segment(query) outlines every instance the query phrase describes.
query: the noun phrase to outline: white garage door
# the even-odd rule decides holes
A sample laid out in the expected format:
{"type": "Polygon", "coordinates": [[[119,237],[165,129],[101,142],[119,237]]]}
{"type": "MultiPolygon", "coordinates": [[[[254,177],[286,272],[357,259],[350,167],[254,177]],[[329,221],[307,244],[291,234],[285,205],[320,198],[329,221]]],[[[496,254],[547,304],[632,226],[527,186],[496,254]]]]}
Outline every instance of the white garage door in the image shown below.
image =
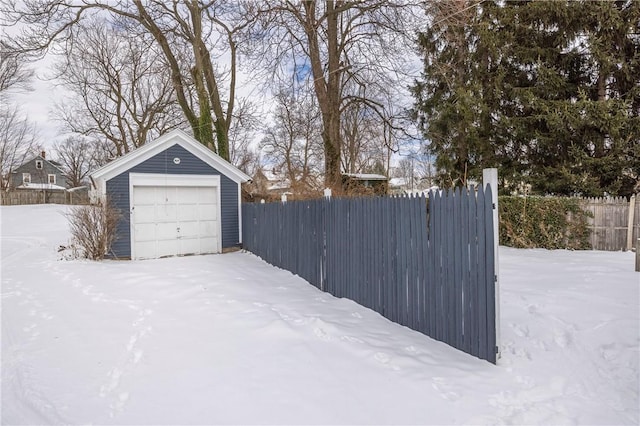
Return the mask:
{"type": "Polygon", "coordinates": [[[220,224],[217,188],[208,186],[133,186],[132,208],[132,246],[134,258],[145,259],[179,255],[215,253],[220,251],[220,224]]]}

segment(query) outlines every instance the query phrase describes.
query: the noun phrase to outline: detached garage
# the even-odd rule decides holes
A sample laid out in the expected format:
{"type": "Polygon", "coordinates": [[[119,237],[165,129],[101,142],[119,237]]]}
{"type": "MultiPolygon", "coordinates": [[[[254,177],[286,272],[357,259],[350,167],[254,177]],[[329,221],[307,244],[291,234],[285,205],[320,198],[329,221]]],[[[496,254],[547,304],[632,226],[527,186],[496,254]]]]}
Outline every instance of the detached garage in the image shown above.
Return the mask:
{"type": "Polygon", "coordinates": [[[193,254],[220,253],[222,249],[240,245],[242,241],[241,219],[241,184],[250,180],[248,176],[182,131],[176,129],[95,171],[91,176],[99,197],[109,199],[112,205],[120,210],[122,216],[118,226],[117,238],[112,248],[114,256],[120,258],[145,259],[193,254]]]}

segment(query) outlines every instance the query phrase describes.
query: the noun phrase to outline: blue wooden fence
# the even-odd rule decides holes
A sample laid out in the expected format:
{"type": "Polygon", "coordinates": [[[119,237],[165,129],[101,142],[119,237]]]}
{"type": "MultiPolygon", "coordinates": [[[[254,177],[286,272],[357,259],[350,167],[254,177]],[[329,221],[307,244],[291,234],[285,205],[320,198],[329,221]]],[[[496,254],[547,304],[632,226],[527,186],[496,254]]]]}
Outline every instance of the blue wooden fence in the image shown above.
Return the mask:
{"type": "Polygon", "coordinates": [[[492,363],[496,362],[495,279],[491,190],[488,185],[486,189],[431,192],[428,197],[387,197],[344,199],[326,199],[262,204],[254,203],[242,205],[244,247],[269,263],[297,274],[313,285],[337,297],[345,297],[378,312],[387,318],[492,363]]]}

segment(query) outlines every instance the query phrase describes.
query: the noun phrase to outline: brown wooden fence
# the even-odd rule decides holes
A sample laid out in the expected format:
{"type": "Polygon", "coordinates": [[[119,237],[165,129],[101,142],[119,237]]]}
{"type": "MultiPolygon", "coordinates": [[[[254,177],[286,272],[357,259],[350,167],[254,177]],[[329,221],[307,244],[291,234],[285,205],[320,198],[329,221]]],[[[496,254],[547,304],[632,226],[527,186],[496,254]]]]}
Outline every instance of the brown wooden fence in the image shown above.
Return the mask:
{"type": "Polygon", "coordinates": [[[640,201],[638,196],[633,196],[630,201],[623,197],[601,198],[585,198],[583,201],[584,205],[584,209],[592,213],[593,217],[588,219],[591,231],[591,245],[594,250],[602,250],[611,251],[628,250],[635,246],[636,239],[640,237],[640,201]]]}
{"type": "Polygon", "coordinates": [[[17,190],[11,191],[0,191],[0,205],[16,205],[39,204],[69,204],[76,205],[89,203],[89,199],[87,191],[61,191],[17,190]]]}

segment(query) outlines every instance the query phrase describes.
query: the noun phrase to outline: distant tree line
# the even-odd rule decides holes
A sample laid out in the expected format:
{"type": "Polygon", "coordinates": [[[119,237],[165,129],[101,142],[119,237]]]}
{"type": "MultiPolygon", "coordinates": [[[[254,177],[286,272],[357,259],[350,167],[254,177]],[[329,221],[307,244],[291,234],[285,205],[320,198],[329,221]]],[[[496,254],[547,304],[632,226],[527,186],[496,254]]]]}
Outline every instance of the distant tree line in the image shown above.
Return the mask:
{"type": "Polygon", "coordinates": [[[59,58],[53,75],[71,95],[60,101],[55,115],[66,131],[104,142],[114,158],[178,126],[189,126],[195,138],[225,158],[248,170],[260,163],[258,149],[264,150],[267,161],[301,189],[316,181],[334,187],[340,184],[342,170],[361,172],[373,163],[386,164],[403,131],[401,121],[407,119],[407,96],[399,96],[406,88],[413,30],[409,27],[417,9],[411,2],[386,0],[364,1],[331,0],[319,1],[260,1],[184,0],[116,1],[4,0],[0,2],[4,25],[22,24],[21,34],[11,37],[12,48],[22,54],[41,55],[46,52],[59,58]],[[255,87],[254,92],[267,92],[275,98],[269,120],[251,115],[256,109],[246,91],[239,93],[248,85],[255,87]],[[246,138],[255,137],[258,129],[264,137],[261,147],[247,145],[246,138]],[[373,152],[379,157],[374,161],[369,158],[373,152]]]}
{"type": "MultiPolygon", "coordinates": [[[[195,138],[251,175],[264,166],[273,170],[298,192],[313,192],[324,186],[340,187],[341,172],[390,174],[391,156],[401,150],[412,153],[398,164],[397,173],[413,186],[417,164],[424,164],[430,187],[433,178],[443,188],[480,180],[482,167],[499,167],[502,191],[576,195],[628,195],[640,189],[640,1],[606,1],[566,0],[506,1],[454,0],[420,2],[389,0],[230,1],[224,0],[85,0],[0,0],[0,25],[21,25],[22,32],[3,38],[0,92],[8,85],[24,86],[32,74],[24,62],[48,54],[57,58],[49,75],[66,89],[66,95],[58,101],[54,116],[69,137],[57,145],[61,160],[77,170],[69,173],[77,182],[85,178],[87,169],[126,153],[176,127],[189,127],[195,138]],[[270,98],[268,110],[260,113],[259,103],[270,98]]],[[[15,108],[0,111],[0,133],[23,136],[12,153],[13,162],[36,144],[31,125],[15,108]]]]}

